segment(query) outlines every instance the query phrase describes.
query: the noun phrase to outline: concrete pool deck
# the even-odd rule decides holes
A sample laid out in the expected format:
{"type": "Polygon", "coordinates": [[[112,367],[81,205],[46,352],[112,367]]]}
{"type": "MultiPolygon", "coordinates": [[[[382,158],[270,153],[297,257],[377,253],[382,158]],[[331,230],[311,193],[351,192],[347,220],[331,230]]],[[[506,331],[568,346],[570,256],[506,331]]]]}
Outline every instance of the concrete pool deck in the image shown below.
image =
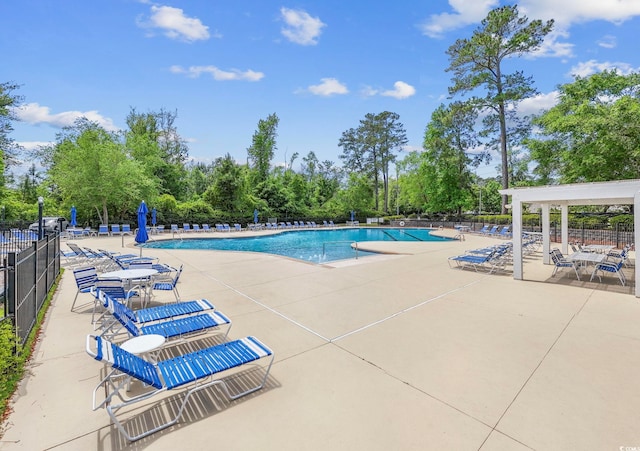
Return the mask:
{"type": "MultiPolygon", "coordinates": [[[[91,394],[103,366],[85,353],[85,336],[91,332],[91,295],[79,295],[86,307],[77,312],[69,311],[76,289],[72,271],[66,271],[49,310],[26,377],[12,403],[0,444],[2,450],[180,449],[275,450],[437,450],[616,449],[640,446],[640,326],[640,301],[614,282],[601,284],[575,280],[567,270],[550,280],[552,267],[543,265],[540,254],[525,259],[525,281],[513,280],[510,273],[490,274],[448,268],[447,257],[501,240],[467,234],[466,241],[419,243],[377,243],[378,250],[400,252],[327,265],[314,265],[286,258],[254,253],[149,249],[142,252],[174,266],[185,264],[179,287],[182,299],[207,298],[233,320],[230,339],[254,334],[274,350],[275,360],[265,389],[230,403],[216,387],[195,396],[179,424],[130,445],[120,436],[103,410],[91,411],[91,394]]],[[[123,251],[121,238],[89,238],[77,242],[89,248],[123,251]]],[[[154,398],[126,411],[132,418],[149,418],[159,400],[154,398]]],[[[170,292],[157,295],[160,302],[174,299],[170,292]]],[[[125,247],[131,247],[134,238],[125,236],[125,247]]]]}

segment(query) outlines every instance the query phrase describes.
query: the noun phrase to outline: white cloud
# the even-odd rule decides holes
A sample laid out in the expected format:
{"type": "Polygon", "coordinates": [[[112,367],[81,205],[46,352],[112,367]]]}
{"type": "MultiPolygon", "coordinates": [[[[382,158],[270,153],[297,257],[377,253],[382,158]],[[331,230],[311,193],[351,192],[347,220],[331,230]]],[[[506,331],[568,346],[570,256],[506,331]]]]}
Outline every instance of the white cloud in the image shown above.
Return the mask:
{"type": "Polygon", "coordinates": [[[280,11],[282,19],[287,25],[281,29],[281,33],[292,42],[303,45],[313,45],[317,44],[317,40],[322,31],[322,28],[326,26],[319,18],[310,16],[307,12],[300,10],[295,10],[282,7],[280,11]]]}
{"type": "Polygon", "coordinates": [[[601,47],[611,49],[611,48],[615,48],[617,45],[617,40],[615,36],[610,35],[606,35],[596,42],[601,47]]]}
{"type": "Polygon", "coordinates": [[[28,151],[39,149],[39,148],[49,146],[54,144],[54,142],[48,141],[24,141],[20,142],[16,143],[21,146],[24,149],[28,151]]]}
{"type": "Polygon", "coordinates": [[[591,60],[577,64],[572,67],[567,75],[572,77],[579,76],[583,78],[593,74],[607,70],[616,70],[619,74],[626,75],[640,70],[640,68],[633,68],[629,63],[615,62],[599,62],[595,60],[591,60]]]}
{"type": "Polygon", "coordinates": [[[568,39],[570,34],[565,31],[561,30],[554,30],[547,35],[537,51],[525,56],[530,58],[543,57],[559,57],[563,58],[572,57],[574,45],[567,42],[559,42],[560,38],[568,39]]]}
{"type": "Polygon", "coordinates": [[[214,80],[219,81],[241,80],[246,81],[255,82],[260,80],[264,77],[264,73],[251,70],[241,71],[237,69],[231,69],[227,71],[223,70],[211,65],[207,66],[190,66],[188,69],[178,65],[170,66],[170,72],[178,74],[185,74],[192,78],[198,78],[201,74],[206,73],[210,74],[214,80]]]}
{"type": "Polygon", "coordinates": [[[108,131],[118,131],[119,129],[114,124],[112,120],[101,115],[95,110],[83,112],[77,111],[68,111],[55,114],[51,114],[49,107],[39,105],[38,103],[27,103],[13,110],[19,120],[32,124],[48,124],[57,127],[73,126],[74,122],[81,117],[85,117],[90,121],[95,122],[108,131]]]}
{"type": "Polygon", "coordinates": [[[559,99],[558,96],[558,91],[554,91],[544,94],[540,94],[523,100],[519,102],[517,111],[520,116],[526,116],[537,115],[551,108],[557,104],[559,99]]]}
{"type": "MultiPolygon", "coordinates": [[[[199,40],[207,40],[210,36],[208,29],[199,19],[185,16],[183,9],[166,6],[157,6],[153,5],[151,8],[151,15],[148,21],[138,21],[139,26],[145,28],[157,28],[163,30],[164,35],[172,39],[176,39],[191,42],[199,40]]],[[[218,33],[215,37],[219,37],[218,33]]]]}
{"type": "Polygon", "coordinates": [[[394,89],[390,90],[383,91],[380,95],[384,96],[393,97],[397,99],[404,99],[413,96],[416,92],[414,87],[404,82],[400,81],[396,81],[394,84],[394,89]]]}
{"type": "Polygon", "coordinates": [[[322,78],[321,83],[317,85],[313,85],[309,86],[307,90],[311,93],[315,95],[326,96],[330,96],[338,94],[343,95],[349,92],[346,86],[334,78],[322,78]]]}
{"type": "Polygon", "coordinates": [[[368,85],[366,86],[365,86],[360,90],[360,94],[364,97],[371,97],[377,95],[380,91],[368,85]]]}
{"type": "Polygon", "coordinates": [[[438,38],[448,31],[455,30],[471,24],[478,23],[487,16],[488,12],[499,5],[499,0],[449,0],[449,4],[455,12],[453,13],[444,13],[431,15],[428,20],[419,26],[424,35],[434,38],[438,38]]]}
{"type": "Polygon", "coordinates": [[[640,2],[636,0],[565,0],[561,1],[553,0],[522,0],[520,4],[522,13],[526,14],[531,19],[548,20],[552,18],[556,21],[556,28],[567,29],[571,24],[582,23],[594,20],[604,20],[618,24],[640,14],[640,2]]]}

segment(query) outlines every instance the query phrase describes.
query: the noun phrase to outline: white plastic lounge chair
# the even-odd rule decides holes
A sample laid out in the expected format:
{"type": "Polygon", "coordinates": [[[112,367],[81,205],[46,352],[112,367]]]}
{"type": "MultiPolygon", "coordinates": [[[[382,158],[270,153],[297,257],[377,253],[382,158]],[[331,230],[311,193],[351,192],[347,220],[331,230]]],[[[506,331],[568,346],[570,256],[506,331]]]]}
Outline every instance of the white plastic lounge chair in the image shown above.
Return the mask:
{"type": "Polygon", "coordinates": [[[93,391],[93,410],[104,407],[107,413],[120,432],[127,440],[135,441],[168,427],[178,422],[191,395],[214,385],[219,385],[228,398],[232,400],[260,390],[266,382],[274,359],[273,351],[254,337],[250,336],[153,363],[130,353],[100,337],[89,335],[86,342],[86,352],[96,360],[110,363],[113,370],[103,378],[93,391]],[[132,427],[118,418],[118,413],[122,408],[146,400],[158,394],[172,390],[177,391],[182,390],[184,397],[177,409],[168,409],[176,414],[167,421],[154,427],[141,430],[140,425],[148,424],[146,420],[138,422],[131,418],[132,427]],[[225,371],[255,362],[270,357],[263,376],[258,384],[245,389],[241,392],[232,392],[229,386],[220,375],[225,371]],[[136,379],[149,387],[140,394],[129,397],[127,390],[131,379],[136,379]],[[97,402],[97,394],[104,391],[105,395],[104,401],[97,402]]]}

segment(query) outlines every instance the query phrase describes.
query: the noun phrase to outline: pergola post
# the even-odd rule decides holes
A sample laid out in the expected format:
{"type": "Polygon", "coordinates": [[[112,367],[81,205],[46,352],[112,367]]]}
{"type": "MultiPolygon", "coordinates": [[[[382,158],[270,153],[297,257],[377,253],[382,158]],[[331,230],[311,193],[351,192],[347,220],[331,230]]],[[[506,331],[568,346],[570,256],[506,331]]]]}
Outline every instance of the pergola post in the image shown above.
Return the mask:
{"type": "Polygon", "coordinates": [[[542,232],[543,254],[543,264],[550,264],[550,204],[546,203],[542,203],[541,207],[542,217],[542,232]]]}
{"type": "MultiPolygon", "coordinates": [[[[640,192],[636,192],[634,196],[634,246],[637,248],[640,238],[640,192]]],[[[638,265],[637,257],[638,253],[636,249],[636,260],[634,267],[635,275],[635,296],[640,298],[640,265],[638,265]]]]}
{"type": "Polygon", "coordinates": [[[522,235],[522,202],[515,196],[512,197],[512,221],[513,261],[513,275],[514,279],[523,280],[522,235]]]}
{"type": "Polygon", "coordinates": [[[566,255],[568,252],[569,247],[568,246],[568,204],[561,204],[561,227],[562,253],[566,255]]]}

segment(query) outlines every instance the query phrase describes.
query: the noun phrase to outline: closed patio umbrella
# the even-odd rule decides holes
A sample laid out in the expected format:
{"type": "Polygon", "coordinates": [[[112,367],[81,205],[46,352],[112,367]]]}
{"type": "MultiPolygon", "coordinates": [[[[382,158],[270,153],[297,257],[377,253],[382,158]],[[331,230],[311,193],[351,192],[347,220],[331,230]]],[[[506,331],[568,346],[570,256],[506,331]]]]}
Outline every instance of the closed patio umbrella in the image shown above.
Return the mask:
{"type": "MultiPolygon", "coordinates": [[[[142,244],[149,240],[148,234],[146,228],[146,214],[148,213],[148,209],[145,202],[143,200],[139,207],[137,212],[138,218],[138,229],[135,238],[135,242],[142,244]]],[[[142,256],[142,246],[140,249],[140,253],[142,256]]]]}
{"type": "Polygon", "coordinates": [[[258,214],[259,214],[257,209],[254,209],[254,223],[257,224],[258,222],[258,214]]]}
{"type": "Polygon", "coordinates": [[[71,227],[75,227],[77,224],[77,211],[75,206],[73,206],[71,207],[70,218],[70,225],[71,227]]]}
{"type": "Polygon", "coordinates": [[[154,226],[156,225],[157,217],[157,213],[156,208],[153,208],[151,214],[151,222],[152,226],[154,226]]]}

